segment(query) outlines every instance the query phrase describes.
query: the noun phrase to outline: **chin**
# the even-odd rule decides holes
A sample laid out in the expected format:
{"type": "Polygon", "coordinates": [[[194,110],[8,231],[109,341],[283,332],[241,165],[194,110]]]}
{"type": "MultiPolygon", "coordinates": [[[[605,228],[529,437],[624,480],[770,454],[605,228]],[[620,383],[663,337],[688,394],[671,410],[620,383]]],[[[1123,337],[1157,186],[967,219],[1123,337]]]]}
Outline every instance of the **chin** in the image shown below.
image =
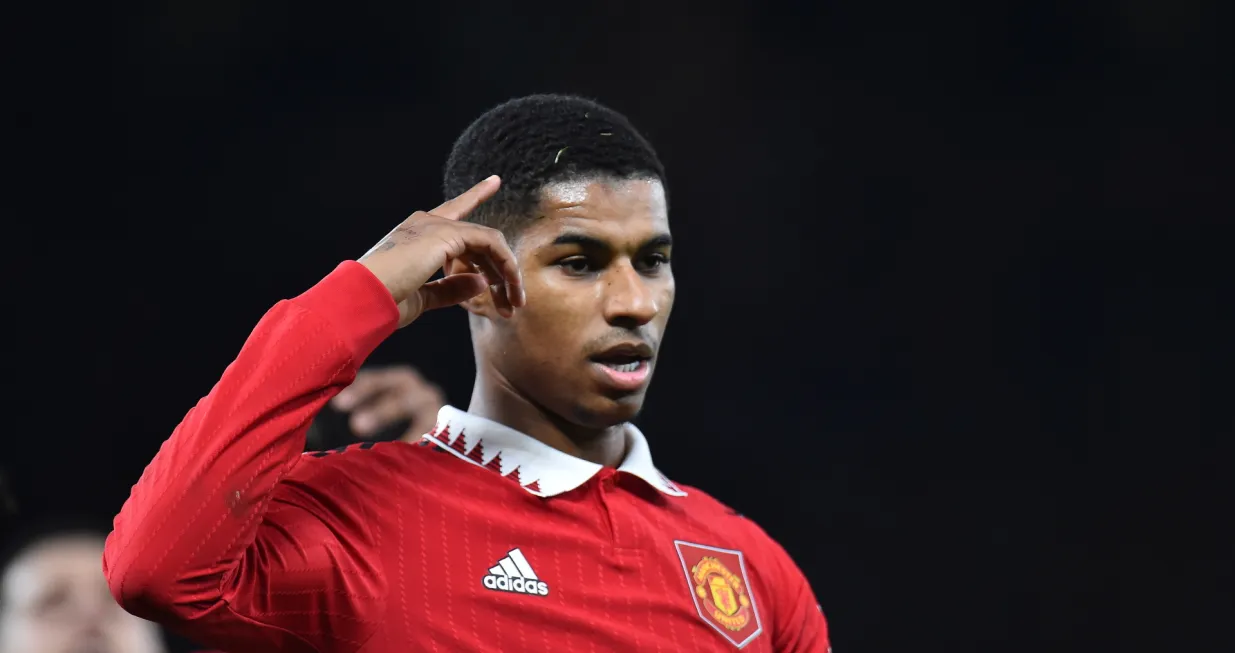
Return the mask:
{"type": "Polygon", "coordinates": [[[580,425],[589,428],[605,428],[631,421],[636,417],[642,409],[645,397],[643,391],[618,397],[598,396],[585,403],[577,404],[573,411],[574,421],[580,425]]]}

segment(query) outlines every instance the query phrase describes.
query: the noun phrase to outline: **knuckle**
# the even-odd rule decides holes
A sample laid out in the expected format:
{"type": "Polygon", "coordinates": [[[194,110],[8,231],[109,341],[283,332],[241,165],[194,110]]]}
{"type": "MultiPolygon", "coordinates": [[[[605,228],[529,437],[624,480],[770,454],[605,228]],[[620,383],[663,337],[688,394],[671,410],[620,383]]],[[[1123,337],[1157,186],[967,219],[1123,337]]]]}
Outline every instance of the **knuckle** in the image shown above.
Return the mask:
{"type": "Polygon", "coordinates": [[[450,228],[455,222],[430,212],[423,211],[419,211],[415,214],[416,218],[415,223],[418,230],[425,232],[436,231],[445,228],[450,228]]]}
{"type": "Polygon", "coordinates": [[[387,369],[392,377],[401,379],[415,376],[415,373],[411,366],[404,364],[398,364],[387,369]]]}
{"type": "Polygon", "coordinates": [[[501,247],[506,247],[507,245],[506,238],[502,231],[489,227],[484,227],[484,233],[490,242],[496,244],[501,247]]]}
{"type": "Polygon", "coordinates": [[[419,370],[412,366],[409,365],[404,367],[404,372],[409,380],[419,383],[425,383],[426,381],[423,375],[419,370]]]}

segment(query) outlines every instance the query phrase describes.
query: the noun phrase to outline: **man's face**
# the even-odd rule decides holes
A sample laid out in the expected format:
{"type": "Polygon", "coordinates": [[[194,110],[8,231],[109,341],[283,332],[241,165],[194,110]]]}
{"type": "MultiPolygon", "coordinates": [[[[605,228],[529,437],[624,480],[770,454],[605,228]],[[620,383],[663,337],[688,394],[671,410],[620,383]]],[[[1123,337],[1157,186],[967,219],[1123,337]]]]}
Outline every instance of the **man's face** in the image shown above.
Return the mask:
{"type": "Polygon", "coordinates": [[[19,556],[8,568],[0,579],[0,653],[161,653],[163,647],[155,626],[123,611],[110,594],[101,566],[103,539],[86,536],[64,536],[45,540],[19,556]]]}
{"type": "Polygon", "coordinates": [[[631,420],[642,406],[673,303],[676,288],[670,264],[671,243],[664,189],[658,180],[593,179],[552,184],[544,189],[538,218],[523,230],[514,244],[526,289],[527,303],[510,318],[493,320],[480,343],[488,363],[496,367],[506,379],[536,403],[572,423],[595,429],[631,420]]]}

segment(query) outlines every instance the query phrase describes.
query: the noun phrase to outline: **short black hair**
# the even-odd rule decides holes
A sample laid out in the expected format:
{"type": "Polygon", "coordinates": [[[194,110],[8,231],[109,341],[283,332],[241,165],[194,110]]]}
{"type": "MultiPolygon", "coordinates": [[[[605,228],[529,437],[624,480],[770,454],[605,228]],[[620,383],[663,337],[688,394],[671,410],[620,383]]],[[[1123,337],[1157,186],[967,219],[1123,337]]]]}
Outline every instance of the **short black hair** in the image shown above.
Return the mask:
{"type": "Polygon", "coordinates": [[[531,220],[542,189],[547,184],[597,176],[621,179],[656,178],[667,188],[664,168],[654,149],[624,115],[595,101],[572,95],[538,94],[507,101],[487,111],[471,124],[456,141],[444,169],[443,189],[446,199],[455,197],[491,175],[499,175],[503,183],[498,193],[469,216],[468,220],[501,230],[511,239],[531,220]]]}

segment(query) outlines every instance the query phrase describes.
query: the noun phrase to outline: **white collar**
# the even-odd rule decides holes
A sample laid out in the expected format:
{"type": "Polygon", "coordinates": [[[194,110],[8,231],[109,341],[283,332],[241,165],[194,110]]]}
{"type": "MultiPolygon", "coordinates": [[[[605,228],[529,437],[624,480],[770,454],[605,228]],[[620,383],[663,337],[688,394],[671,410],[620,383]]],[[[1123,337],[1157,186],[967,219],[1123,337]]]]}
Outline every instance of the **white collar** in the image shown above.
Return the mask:
{"type": "MultiPolygon", "coordinates": [[[[553,448],[525,434],[493,421],[473,415],[450,406],[444,406],[439,412],[436,426],[433,431],[423,436],[459,458],[516,480],[525,490],[538,496],[551,497],[577,488],[603,469],[601,465],[580,459],[553,448]]],[[[618,470],[638,477],[665,494],[678,497],[687,495],[654,467],[646,438],[634,425],[625,424],[628,453],[618,470]]]]}

